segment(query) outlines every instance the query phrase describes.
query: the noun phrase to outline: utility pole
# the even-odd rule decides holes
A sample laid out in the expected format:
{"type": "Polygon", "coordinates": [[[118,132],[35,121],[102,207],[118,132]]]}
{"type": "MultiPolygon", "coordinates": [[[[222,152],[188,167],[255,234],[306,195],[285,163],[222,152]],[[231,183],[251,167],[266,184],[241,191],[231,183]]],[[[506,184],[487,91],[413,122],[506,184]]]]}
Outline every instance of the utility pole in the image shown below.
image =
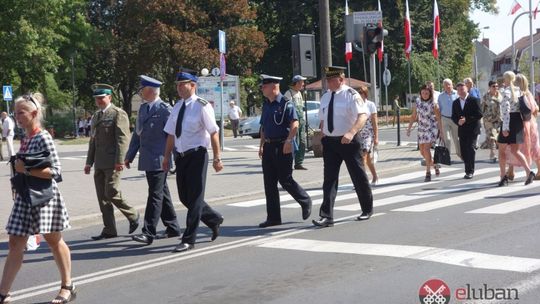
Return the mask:
{"type": "Polygon", "coordinates": [[[76,117],[76,95],[75,91],[76,89],[75,85],[74,66],[74,54],[72,54],[70,58],[71,65],[72,79],[72,99],[73,111],[72,109],[73,114],[74,132],[74,136],[77,137],[77,131],[78,129],[76,117]]]}
{"type": "Polygon", "coordinates": [[[331,44],[330,24],[329,7],[329,0],[319,0],[319,13],[320,33],[321,41],[320,39],[321,51],[321,82],[323,94],[327,90],[326,80],[326,76],[324,68],[332,65],[331,44]]]}

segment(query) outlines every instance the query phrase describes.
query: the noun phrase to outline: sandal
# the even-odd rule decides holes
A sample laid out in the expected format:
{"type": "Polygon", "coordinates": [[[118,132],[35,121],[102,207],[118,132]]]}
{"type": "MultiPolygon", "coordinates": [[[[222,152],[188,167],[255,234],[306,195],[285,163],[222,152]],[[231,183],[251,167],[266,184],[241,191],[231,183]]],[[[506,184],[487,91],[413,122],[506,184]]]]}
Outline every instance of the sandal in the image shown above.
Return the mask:
{"type": "Polygon", "coordinates": [[[68,298],[65,298],[59,295],[50,303],[60,303],[64,304],[72,301],[76,299],[77,292],[74,284],[67,286],[66,285],[62,285],[61,288],[62,289],[70,291],[68,298]]]}
{"type": "Polygon", "coordinates": [[[512,174],[507,174],[508,179],[509,181],[513,181],[515,176],[514,176],[513,172],[512,174]]]}
{"type": "Polygon", "coordinates": [[[0,294],[0,304],[9,304],[11,300],[10,295],[11,294],[5,294],[7,295],[0,294]]]}
{"type": "Polygon", "coordinates": [[[425,182],[430,182],[431,180],[431,173],[426,173],[426,175],[424,181],[425,182]]]}
{"type": "Polygon", "coordinates": [[[440,170],[437,166],[435,169],[435,175],[438,176],[440,175],[440,170]]]}

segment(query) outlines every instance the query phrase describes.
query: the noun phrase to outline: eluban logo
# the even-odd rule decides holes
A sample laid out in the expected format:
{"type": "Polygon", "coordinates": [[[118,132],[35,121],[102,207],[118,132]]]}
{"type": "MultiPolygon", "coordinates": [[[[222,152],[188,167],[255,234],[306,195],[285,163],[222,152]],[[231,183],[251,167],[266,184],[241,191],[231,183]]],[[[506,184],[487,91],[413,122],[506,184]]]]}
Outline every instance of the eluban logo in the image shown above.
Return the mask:
{"type": "Polygon", "coordinates": [[[464,288],[459,288],[455,290],[455,296],[457,300],[519,300],[518,290],[515,288],[491,288],[486,284],[479,288],[473,288],[470,284],[466,284],[464,288]]]}
{"type": "Polygon", "coordinates": [[[448,304],[450,300],[451,291],[447,284],[441,280],[437,279],[431,279],[421,285],[419,292],[419,297],[421,304],[448,304]]]}

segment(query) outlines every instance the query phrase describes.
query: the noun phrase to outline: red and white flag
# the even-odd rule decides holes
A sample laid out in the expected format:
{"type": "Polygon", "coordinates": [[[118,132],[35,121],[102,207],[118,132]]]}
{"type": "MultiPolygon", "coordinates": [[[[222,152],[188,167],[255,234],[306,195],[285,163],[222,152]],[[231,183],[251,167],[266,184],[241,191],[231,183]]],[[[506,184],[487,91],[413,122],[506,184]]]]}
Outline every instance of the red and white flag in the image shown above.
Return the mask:
{"type": "Polygon", "coordinates": [[[516,0],[514,0],[511,7],[510,11],[508,15],[512,15],[518,11],[518,10],[522,8],[522,7],[518,1],[516,0]]]}
{"type": "MultiPolygon", "coordinates": [[[[384,41],[381,41],[381,45],[380,48],[377,49],[377,53],[379,62],[382,62],[383,58],[384,48],[384,41]]],[[[378,2],[378,11],[380,11],[382,12],[380,1],[380,0],[378,2]]],[[[378,25],[381,29],[383,28],[382,25],[382,18],[378,25]]]]}
{"type": "MultiPolygon", "coordinates": [[[[352,43],[350,42],[346,42],[345,47],[345,60],[347,63],[351,61],[352,59],[352,43]]],[[[347,15],[349,14],[348,1],[346,0],[345,7],[345,15],[347,15]]]]}
{"type": "Polygon", "coordinates": [[[534,15],[533,16],[534,19],[536,19],[536,16],[538,12],[538,7],[540,3],[540,1],[538,1],[536,6],[533,12],[534,15]]]}
{"type": "Polygon", "coordinates": [[[434,7],[433,28],[433,38],[432,53],[435,59],[438,59],[438,35],[440,32],[440,23],[439,12],[437,2],[438,1],[434,0],[434,7]]]}
{"type": "Polygon", "coordinates": [[[405,54],[408,61],[410,58],[410,54],[412,50],[412,34],[410,20],[409,11],[408,0],[406,0],[406,11],[404,23],[405,47],[404,45],[405,54]]]}

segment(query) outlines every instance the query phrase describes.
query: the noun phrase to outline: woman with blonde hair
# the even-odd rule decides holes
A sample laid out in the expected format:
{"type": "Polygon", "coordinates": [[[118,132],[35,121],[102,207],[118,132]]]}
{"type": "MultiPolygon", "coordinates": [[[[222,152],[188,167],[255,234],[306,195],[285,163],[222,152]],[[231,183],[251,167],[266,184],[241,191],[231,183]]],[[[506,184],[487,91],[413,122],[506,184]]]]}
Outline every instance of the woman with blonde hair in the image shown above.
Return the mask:
{"type": "Polygon", "coordinates": [[[373,158],[371,154],[376,148],[378,144],[378,125],[377,110],[376,105],[372,101],[368,100],[369,94],[368,88],[362,85],[359,89],[359,93],[366,103],[368,111],[368,118],[365,125],[360,132],[360,135],[362,139],[361,145],[361,149],[364,165],[368,167],[372,175],[372,180],[371,184],[375,186],[378,182],[378,176],[375,167],[373,158]]]}
{"type": "Polygon", "coordinates": [[[21,142],[19,153],[25,153],[46,152],[50,153],[50,167],[42,168],[27,168],[21,159],[15,160],[15,168],[16,174],[26,175],[29,179],[31,177],[51,180],[52,186],[52,199],[40,206],[33,206],[26,195],[16,193],[14,204],[6,228],[9,238],[9,250],[5,262],[0,287],[0,304],[9,303],[10,297],[8,293],[22,264],[24,252],[27,240],[30,235],[43,234],[52,252],[61,277],[61,287],[59,293],[50,303],[68,303],[76,298],[75,288],[71,280],[71,260],[70,249],[64,241],[60,232],[70,227],[67,211],[56,182],[61,180],[61,168],[58,155],[51,135],[41,126],[43,97],[40,93],[17,98],[15,102],[15,116],[17,124],[25,130],[25,136],[21,142]]]}
{"type": "Polygon", "coordinates": [[[498,136],[499,152],[500,181],[497,186],[504,186],[508,184],[509,177],[506,173],[506,167],[507,153],[514,157],[519,164],[524,168],[527,176],[525,185],[531,184],[535,177],[535,173],[531,171],[526,159],[519,149],[519,144],[524,143],[524,137],[523,122],[520,111],[519,104],[519,98],[522,94],[521,90],[513,85],[517,75],[510,71],[508,71],[503,74],[505,88],[503,92],[503,99],[501,103],[501,112],[503,122],[498,136]]]}

